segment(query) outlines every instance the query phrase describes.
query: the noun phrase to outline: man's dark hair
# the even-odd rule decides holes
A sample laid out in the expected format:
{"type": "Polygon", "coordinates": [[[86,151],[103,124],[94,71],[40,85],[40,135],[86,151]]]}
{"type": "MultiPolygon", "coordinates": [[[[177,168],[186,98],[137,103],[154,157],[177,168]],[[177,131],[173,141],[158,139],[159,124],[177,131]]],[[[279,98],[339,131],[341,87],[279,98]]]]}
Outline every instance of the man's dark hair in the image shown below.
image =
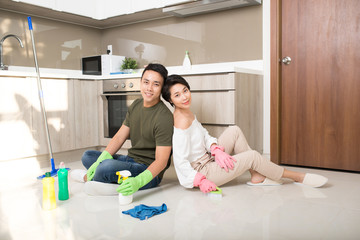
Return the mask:
{"type": "Polygon", "coordinates": [[[190,87],[188,83],[184,78],[179,75],[174,74],[169,76],[168,76],[162,89],[162,97],[172,105],[170,106],[174,106],[172,102],[171,101],[170,94],[171,96],[170,89],[170,88],[176,84],[181,84],[185,86],[190,90],[190,87]]]}
{"type": "Polygon", "coordinates": [[[164,85],[165,83],[167,78],[168,72],[167,70],[163,65],[154,63],[151,63],[147,65],[142,74],[141,78],[142,78],[145,72],[149,70],[155,71],[156,72],[160,74],[163,78],[164,85]]]}

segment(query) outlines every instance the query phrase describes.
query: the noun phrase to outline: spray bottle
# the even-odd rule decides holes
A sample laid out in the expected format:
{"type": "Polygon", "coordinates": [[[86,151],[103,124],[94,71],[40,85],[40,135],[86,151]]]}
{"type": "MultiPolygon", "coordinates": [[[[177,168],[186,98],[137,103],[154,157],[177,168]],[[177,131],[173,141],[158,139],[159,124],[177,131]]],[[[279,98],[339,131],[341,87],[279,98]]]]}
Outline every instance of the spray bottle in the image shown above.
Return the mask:
{"type": "Polygon", "coordinates": [[[58,180],[59,188],[58,199],[61,200],[65,200],[69,199],[68,180],[68,171],[65,167],[65,166],[64,162],[61,162],[59,167],[58,174],[58,180]]]}
{"type": "MultiPolygon", "coordinates": [[[[131,176],[131,172],[127,170],[122,170],[124,171],[120,171],[116,172],[116,175],[118,175],[118,183],[120,184],[130,176],[131,176]]],[[[133,195],[123,196],[120,192],[119,195],[119,204],[122,205],[126,205],[131,203],[133,199],[133,195]]]]}
{"type": "Polygon", "coordinates": [[[54,185],[55,179],[52,177],[50,172],[46,172],[45,175],[45,176],[42,181],[43,185],[43,201],[42,205],[44,210],[51,210],[56,208],[55,188],[54,185]]]}
{"type": "Polygon", "coordinates": [[[189,53],[187,50],[183,61],[183,68],[187,70],[190,70],[191,68],[191,62],[189,57],[189,53]]]}

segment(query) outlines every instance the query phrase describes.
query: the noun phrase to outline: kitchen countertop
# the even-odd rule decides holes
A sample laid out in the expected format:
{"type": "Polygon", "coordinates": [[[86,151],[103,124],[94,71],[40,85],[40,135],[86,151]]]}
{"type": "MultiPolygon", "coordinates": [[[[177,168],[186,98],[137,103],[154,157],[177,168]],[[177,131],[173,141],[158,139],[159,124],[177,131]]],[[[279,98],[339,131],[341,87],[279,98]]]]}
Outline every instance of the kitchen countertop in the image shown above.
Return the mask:
{"type": "MultiPolygon", "coordinates": [[[[182,66],[174,66],[166,67],[168,71],[169,75],[174,74],[184,75],[189,75],[212,74],[218,73],[237,72],[263,75],[263,60],[253,60],[251,61],[226,62],[220,63],[204,64],[192,65],[191,69],[189,70],[184,69],[182,66]]],[[[137,78],[141,77],[143,69],[139,69],[137,73],[127,74],[118,74],[102,76],[88,75],[83,75],[81,71],[79,70],[52,69],[48,68],[40,68],[40,74],[41,78],[49,78],[72,79],[95,80],[105,80],[109,79],[130,78],[137,78]]],[[[9,66],[9,70],[0,70],[0,77],[37,77],[35,67],[31,67],[9,66]]]]}

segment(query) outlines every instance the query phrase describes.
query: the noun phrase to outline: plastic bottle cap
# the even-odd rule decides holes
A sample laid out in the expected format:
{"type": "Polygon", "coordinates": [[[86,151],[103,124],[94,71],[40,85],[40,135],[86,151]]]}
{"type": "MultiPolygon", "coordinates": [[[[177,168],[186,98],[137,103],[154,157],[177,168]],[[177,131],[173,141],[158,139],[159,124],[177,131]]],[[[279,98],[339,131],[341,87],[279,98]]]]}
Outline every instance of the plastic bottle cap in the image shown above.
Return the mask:
{"type": "Polygon", "coordinates": [[[50,172],[46,172],[45,175],[45,177],[51,177],[51,173],[50,172]]]}
{"type": "Polygon", "coordinates": [[[122,170],[124,171],[118,171],[117,170],[116,175],[118,175],[118,183],[120,183],[128,178],[130,175],[131,177],[131,172],[127,170],[122,170]],[[122,178],[122,181],[121,180],[122,178]]]}
{"type": "Polygon", "coordinates": [[[65,168],[65,163],[63,162],[61,162],[59,168],[65,168]]]}

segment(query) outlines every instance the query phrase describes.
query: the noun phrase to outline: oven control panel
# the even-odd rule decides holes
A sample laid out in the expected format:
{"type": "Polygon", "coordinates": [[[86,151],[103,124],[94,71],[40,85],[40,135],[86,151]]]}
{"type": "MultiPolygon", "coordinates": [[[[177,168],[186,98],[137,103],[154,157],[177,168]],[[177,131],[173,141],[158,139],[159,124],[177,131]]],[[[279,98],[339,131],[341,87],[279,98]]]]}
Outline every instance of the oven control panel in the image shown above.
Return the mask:
{"type": "Polygon", "coordinates": [[[109,80],[103,81],[103,92],[121,92],[136,91],[140,91],[140,79],[112,79],[114,80],[109,80]]]}

